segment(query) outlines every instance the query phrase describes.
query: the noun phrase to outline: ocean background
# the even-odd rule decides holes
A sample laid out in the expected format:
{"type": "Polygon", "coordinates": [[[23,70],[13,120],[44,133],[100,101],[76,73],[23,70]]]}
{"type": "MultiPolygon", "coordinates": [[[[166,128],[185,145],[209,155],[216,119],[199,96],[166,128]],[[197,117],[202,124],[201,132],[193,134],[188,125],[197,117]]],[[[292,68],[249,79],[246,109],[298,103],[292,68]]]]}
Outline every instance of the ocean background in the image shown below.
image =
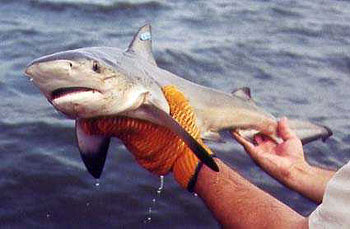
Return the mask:
{"type": "MultiPolygon", "coordinates": [[[[159,66],[194,82],[228,92],[240,87],[250,87],[255,101],[274,115],[307,120],[326,125],[333,130],[334,135],[324,143],[317,141],[305,146],[306,157],[311,164],[323,167],[337,169],[350,159],[350,1],[299,0],[193,1],[180,0],[176,1],[56,0],[0,0],[0,210],[0,228],[7,228],[185,228],[213,228],[220,227],[198,197],[180,188],[174,181],[172,175],[166,176],[162,192],[158,195],[159,179],[138,166],[129,152],[115,140],[111,146],[104,171],[100,180],[96,180],[85,170],[75,143],[74,122],[58,114],[23,73],[25,66],[34,58],[60,51],[90,46],[109,46],[126,48],[137,29],[145,23],[152,23],[154,54],[159,66]]],[[[260,169],[234,140],[226,136],[226,143],[209,143],[219,157],[253,183],[306,217],[316,208],[316,204],[280,184],[260,169]]]]}

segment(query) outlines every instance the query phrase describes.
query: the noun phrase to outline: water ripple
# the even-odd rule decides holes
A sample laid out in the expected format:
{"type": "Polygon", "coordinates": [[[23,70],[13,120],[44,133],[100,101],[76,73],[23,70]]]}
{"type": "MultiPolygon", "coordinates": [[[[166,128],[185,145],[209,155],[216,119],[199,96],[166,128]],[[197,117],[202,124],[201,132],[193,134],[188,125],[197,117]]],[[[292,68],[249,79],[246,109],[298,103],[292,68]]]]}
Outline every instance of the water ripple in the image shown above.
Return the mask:
{"type": "Polygon", "coordinates": [[[117,11],[130,10],[157,10],[161,9],[166,6],[159,1],[143,1],[139,2],[119,1],[111,1],[106,3],[101,1],[95,1],[97,2],[92,1],[86,2],[88,1],[63,1],[65,0],[60,1],[40,0],[30,0],[30,6],[43,10],[57,11],[72,10],[78,10],[90,12],[98,12],[105,13],[117,11]]]}

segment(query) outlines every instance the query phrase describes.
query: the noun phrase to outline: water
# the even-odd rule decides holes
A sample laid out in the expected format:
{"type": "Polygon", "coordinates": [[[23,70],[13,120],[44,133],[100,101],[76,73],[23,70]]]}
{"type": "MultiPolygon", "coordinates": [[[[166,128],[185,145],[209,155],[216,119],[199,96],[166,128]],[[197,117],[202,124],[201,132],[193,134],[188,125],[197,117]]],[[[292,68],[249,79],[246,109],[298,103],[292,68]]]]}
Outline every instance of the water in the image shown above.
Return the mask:
{"type": "Polygon", "coordinates": [[[162,190],[163,192],[164,186],[164,176],[160,176],[160,185],[157,190],[156,193],[155,197],[152,200],[151,206],[148,209],[148,211],[146,217],[143,222],[146,223],[151,223],[152,221],[152,215],[153,213],[156,209],[156,203],[158,198],[159,200],[162,190]]]}
{"type": "MultiPolygon", "coordinates": [[[[91,228],[114,227],[203,227],[212,228],[218,225],[200,199],[183,190],[176,184],[171,176],[167,177],[167,184],[152,213],[152,221],[148,224],[143,223],[147,211],[154,196],[154,191],[159,185],[159,180],[138,166],[124,147],[113,142],[102,178],[97,182],[86,172],[75,145],[73,123],[57,113],[27,78],[23,77],[23,68],[34,58],[58,51],[89,46],[111,46],[126,48],[137,28],[147,22],[152,22],[154,37],[154,49],[157,62],[160,66],[197,83],[230,92],[237,87],[249,86],[257,103],[274,114],[309,120],[330,126],[335,135],[325,143],[315,142],[305,147],[307,159],[313,164],[336,169],[350,159],[349,115],[350,81],[350,3],[346,1],[252,1],[186,1],[182,0],[169,2],[157,1],[139,1],[89,0],[85,1],[61,0],[2,0],[0,6],[0,127],[2,131],[0,137],[0,223],[2,228],[57,228],[78,227],[91,228]]],[[[210,144],[219,157],[230,164],[249,180],[304,215],[308,215],[316,205],[272,179],[255,165],[239,146],[227,137],[225,144],[210,144]]]]}

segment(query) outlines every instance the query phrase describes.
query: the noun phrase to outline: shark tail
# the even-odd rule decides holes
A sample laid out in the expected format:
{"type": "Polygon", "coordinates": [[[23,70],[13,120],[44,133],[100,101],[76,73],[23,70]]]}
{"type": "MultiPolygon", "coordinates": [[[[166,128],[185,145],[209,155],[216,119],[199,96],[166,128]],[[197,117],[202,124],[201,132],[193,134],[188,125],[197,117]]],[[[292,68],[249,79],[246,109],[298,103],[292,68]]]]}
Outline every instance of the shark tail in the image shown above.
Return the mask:
{"type": "Polygon", "coordinates": [[[289,126],[296,134],[301,140],[303,144],[306,144],[315,140],[321,139],[323,142],[331,136],[333,135],[333,133],[329,127],[325,126],[316,124],[306,121],[292,119],[288,119],[288,124],[289,126]]]}

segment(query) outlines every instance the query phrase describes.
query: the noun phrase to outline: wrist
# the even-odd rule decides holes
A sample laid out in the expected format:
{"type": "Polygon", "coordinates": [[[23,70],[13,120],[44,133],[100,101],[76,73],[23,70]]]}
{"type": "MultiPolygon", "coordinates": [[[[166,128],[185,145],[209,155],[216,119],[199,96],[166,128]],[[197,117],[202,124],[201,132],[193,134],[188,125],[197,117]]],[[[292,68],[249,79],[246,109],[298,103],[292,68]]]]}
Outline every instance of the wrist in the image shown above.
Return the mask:
{"type": "Polygon", "coordinates": [[[301,164],[292,168],[290,174],[286,180],[285,183],[287,186],[318,203],[322,202],[323,196],[328,182],[331,178],[335,172],[309,165],[306,161],[304,164],[301,164]]]}
{"type": "Polygon", "coordinates": [[[290,185],[291,186],[296,186],[303,185],[307,184],[310,179],[311,181],[313,176],[314,178],[316,172],[313,166],[310,165],[306,162],[293,166],[290,170],[289,174],[286,178],[286,184],[290,185]]]}

